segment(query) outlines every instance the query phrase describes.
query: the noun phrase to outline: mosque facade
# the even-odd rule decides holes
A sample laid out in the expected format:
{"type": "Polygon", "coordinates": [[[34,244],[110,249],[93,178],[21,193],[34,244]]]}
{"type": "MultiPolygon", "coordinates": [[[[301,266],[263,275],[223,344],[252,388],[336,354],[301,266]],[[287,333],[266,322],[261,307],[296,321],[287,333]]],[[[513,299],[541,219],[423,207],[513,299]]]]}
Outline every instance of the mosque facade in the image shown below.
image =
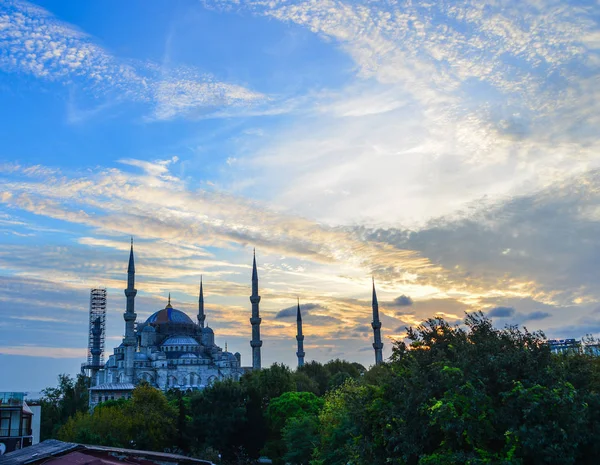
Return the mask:
{"type": "Polygon", "coordinates": [[[166,391],[170,389],[194,390],[201,389],[217,380],[230,379],[238,380],[245,371],[260,368],[260,327],[258,285],[258,275],[254,258],[251,301],[253,308],[251,321],[253,332],[252,346],[253,350],[253,367],[242,367],[240,354],[229,352],[216,345],[214,332],[205,322],[203,287],[200,282],[197,321],[193,321],[186,313],[173,307],[170,298],[165,308],[159,310],[143,321],[136,324],[135,301],[136,294],[133,243],[130,252],[128,271],[128,284],[125,290],[127,305],[124,315],[125,335],[122,342],[108,358],[104,366],[91,372],[90,404],[92,408],[100,402],[129,396],[137,383],[145,381],[154,387],[166,391]]]}

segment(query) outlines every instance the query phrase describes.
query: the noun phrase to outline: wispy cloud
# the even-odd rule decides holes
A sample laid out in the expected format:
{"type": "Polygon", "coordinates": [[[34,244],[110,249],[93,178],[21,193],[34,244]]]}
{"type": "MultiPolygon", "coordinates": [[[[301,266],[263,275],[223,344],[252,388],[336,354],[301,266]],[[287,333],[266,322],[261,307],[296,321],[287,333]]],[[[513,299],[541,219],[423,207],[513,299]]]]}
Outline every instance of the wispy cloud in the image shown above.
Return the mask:
{"type": "Polygon", "coordinates": [[[86,349],[78,348],[47,347],[35,346],[18,346],[4,347],[0,346],[0,355],[12,355],[47,358],[70,358],[84,360],[86,355],[86,349]]]}
{"type": "Polygon", "coordinates": [[[198,113],[206,114],[228,106],[245,106],[265,100],[265,96],[236,84],[220,82],[213,76],[188,69],[166,69],[152,62],[143,63],[114,56],[111,52],[96,43],[94,38],[72,25],[60,21],[43,8],[17,0],[10,0],[0,5],[0,70],[28,74],[37,78],[67,84],[77,83],[95,95],[123,101],[127,100],[146,103],[152,106],[151,119],[163,120],[178,117],[192,117],[198,113]]]}
{"type": "Polygon", "coordinates": [[[598,141],[594,129],[600,119],[598,81],[600,57],[595,38],[599,28],[591,7],[571,7],[552,1],[489,3],[473,1],[441,2],[260,1],[204,1],[211,7],[248,12],[305,27],[347,53],[356,65],[356,77],[340,88],[313,97],[314,114],[297,122],[290,130],[266,135],[254,143],[254,157],[237,164],[253,171],[258,185],[264,185],[283,208],[332,224],[362,223],[422,227],[424,219],[448,215],[481,199],[535,192],[564,178],[599,166],[598,141]],[[394,198],[399,202],[381,201],[394,198]]]}

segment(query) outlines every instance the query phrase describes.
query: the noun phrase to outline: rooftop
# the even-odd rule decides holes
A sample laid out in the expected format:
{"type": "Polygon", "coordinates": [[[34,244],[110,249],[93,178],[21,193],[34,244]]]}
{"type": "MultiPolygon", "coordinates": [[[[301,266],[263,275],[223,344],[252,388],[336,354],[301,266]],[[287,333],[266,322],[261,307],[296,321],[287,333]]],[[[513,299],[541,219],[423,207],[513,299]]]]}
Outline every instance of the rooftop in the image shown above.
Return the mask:
{"type": "Polygon", "coordinates": [[[90,388],[90,390],[96,390],[101,391],[99,390],[114,391],[127,391],[132,390],[136,387],[131,383],[107,383],[105,384],[101,384],[90,388]]]}
{"type": "Polygon", "coordinates": [[[35,464],[71,465],[132,463],[147,465],[153,464],[168,465],[215,465],[211,462],[175,454],[98,446],[71,443],[50,439],[38,444],[8,453],[0,457],[0,465],[22,465],[35,464]]]}

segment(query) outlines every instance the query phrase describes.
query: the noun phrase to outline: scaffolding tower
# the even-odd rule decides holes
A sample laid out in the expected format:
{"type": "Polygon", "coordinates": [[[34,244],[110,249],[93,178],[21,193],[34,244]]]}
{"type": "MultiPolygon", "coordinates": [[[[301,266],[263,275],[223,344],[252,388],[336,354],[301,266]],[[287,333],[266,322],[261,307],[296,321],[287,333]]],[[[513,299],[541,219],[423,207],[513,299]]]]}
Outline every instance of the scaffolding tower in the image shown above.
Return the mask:
{"type": "Polygon", "coordinates": [[[106,288],[92,288],[90,294],[89,320],[88,349],[87,363],[82,365],[82,372],[92,379],[92,384],[94,383],[97,371],[104,365],[105,332],[107,293],[106,288]]]}

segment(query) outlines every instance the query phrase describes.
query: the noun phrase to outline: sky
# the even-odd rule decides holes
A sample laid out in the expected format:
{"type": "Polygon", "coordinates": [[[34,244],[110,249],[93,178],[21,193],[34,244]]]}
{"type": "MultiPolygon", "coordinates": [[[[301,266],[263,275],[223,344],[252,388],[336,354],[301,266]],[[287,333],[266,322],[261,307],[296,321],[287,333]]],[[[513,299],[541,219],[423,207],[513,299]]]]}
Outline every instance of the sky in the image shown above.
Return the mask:
{"type": "Polygon", "coordinates": [[[242,355],[242,365],[250,365],[250,279],[253,247],[256,251],[260,282],[263,364],[296,365],[295,314],[291,309],[298,297],[303,308],[306,360],[345,359],[372,366],[371,278],[376,280],[381,316],[385,358],[410,327],[436,315],[458,324],[466,312],[483,311],[500,327],[514,323],[559,339],[600,333],[600,1],[518,0],[203,0],[92,0],[84,2],[0,0],[0,390],[36,390],[55,385],[58,373],[76,374],[86,357],[89,289],[98,285],[108,288],[107,355],[122,341],[128,247],[133,235],[136,260],[136,311],[140,322],[164,306],[170,292],[173,306],[195,318],[200,276],[204,282],[207,322],[215,331],[217,344],[242,355]]]}

